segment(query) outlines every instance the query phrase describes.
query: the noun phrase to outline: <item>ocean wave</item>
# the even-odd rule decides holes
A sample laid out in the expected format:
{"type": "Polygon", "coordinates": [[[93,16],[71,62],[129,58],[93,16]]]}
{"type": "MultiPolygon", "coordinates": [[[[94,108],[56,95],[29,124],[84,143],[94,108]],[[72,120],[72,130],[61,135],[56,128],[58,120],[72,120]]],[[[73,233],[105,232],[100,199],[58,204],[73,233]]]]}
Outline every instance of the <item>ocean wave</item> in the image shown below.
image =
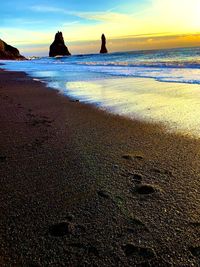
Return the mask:
{"type": "Polygon", "coordinates": [[[56,80],[59,76],[59,80],[88,80],[97,78],[99,79],[109,77],[129,77],[152,78],[158,81],[163,82],[185,83],[192,84],[200,84],[200,48],[189,48],[185,49],[160,50],[154,51],[140,51],[112,53],[104,55],[97,54],[77,55],[66,57],[53,58],[45,57],[22,62],[7,62],[7,67],[13,70],[19,70],[27,72],[31,75],[41,78],[47,77],[49,79],[56,80]]]}
{"type": "Polygon", "coordinates": [[[196,61],[185,61],[179,62],[181,61],[162,62],[137,62],[133,63],[127,62],[78,62],[77,65],[94,66],[108,66],[112,67],[116,66],[123,67],[123,66],[128,67],[143,67],[156,68],[154,67],[161,68],[183,68],[200,69],[200,60],[196,61]]]}

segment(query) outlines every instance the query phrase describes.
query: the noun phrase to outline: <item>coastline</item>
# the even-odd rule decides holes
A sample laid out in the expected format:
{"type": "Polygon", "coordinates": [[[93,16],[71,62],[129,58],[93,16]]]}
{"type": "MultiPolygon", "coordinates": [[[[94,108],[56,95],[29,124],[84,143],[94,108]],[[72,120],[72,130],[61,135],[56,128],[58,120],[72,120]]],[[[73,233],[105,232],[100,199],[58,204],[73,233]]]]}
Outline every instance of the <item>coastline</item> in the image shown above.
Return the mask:
{"type": "Polygon", "coordinates": [[[0,91],[1,153],[0,157],[1,177],[1,216],[0,229],[1,233],[0,262],[1,266],[95,266],[141,266],[145,264],[149,266],[198,266],[200,259],[200,242],[198,236],[200,229],[199,208],[200,200],[198,192],[200,182],[199,177],[200,165],[199,153],[200,143],[198,139],[187,138],[177,134],[167,133],[157,125],[134,121],[106,113],[88,105],[75,102],[53,90],[49,90],[43,83],[35,81],[24,73],[4,71],[0,70],[0,91]],[[64,221],[68,231],[64,233],[58,228],[58,236],[51,230],[54,225],[64,221]]]}

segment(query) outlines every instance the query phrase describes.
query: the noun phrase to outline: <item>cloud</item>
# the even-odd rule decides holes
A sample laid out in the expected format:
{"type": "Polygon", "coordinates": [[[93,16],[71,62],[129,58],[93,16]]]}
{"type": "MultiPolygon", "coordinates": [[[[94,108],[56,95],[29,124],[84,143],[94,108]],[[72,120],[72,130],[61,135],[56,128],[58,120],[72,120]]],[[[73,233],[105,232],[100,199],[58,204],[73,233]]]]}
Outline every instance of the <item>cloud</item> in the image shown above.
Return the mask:
{"type": "Polygon", "coordinates": [[[119,8],[121,6],[117,6],[112,8],[111,9],[99,12],[94,11],[92,12],[79,12],[71,10],[68,10],[61,8],[51,6],[35,5],[28,8],[35,12],[50,13],[56,13],[72,15],[76,17],[93,21],[106,22],[124,23],[125,21],[128,22],[133,22],[134,17],[142,15],[148,12],[149,10],[150,9],[146,9],[142,11],[136,13],[130,14],[128,14],[120,12],[112,12],[115,10],[119,8]]]}
{"type": "Polygon", "coordinates": [[[79,23],[78,19],[77,21],[71,21],[63,23],[62,26],[63,27],[74,25],[79,23]]]}
{"type": "Polygon", "coordinates": [[[71,10],[67,10],[62,8],[53,7],[51,6],[35,5],[37,6],[32,6],[29,8],[33,11],[37,12],[52,13],[56,13],[72,15],[77,17],[89,20],[97,21],[102,22],[113,22],[120,23],[125,21],[130,22],[131,22],[134,17],[134,14],[131,14],[133,15],[118,12],[114,12],[112,11],[118,7],[115,7],[109,10],[100,12],[79,12],[71,10]]]}
{"type": "MultiPolygon", "coordinates": [[[[132,27],[132,32],[138,29],[142,30],[141,34],[142,33],[148,33],[148,30],[154,28],[155,31],[165,31],[180,32],[197,31],[200,26],[200,16],[199,18],[200,0],[149,0],[138,10],[134,11],[134,9],[130,4],[129,11],[127,8],[127,13],[119,12],[113,12],[116,10],[120,10],[121,4],[120,6],[116,6],[106,11],[98,12],[79,12],[53,6],[36,5],[29,8],[33,11],[40,12],[57,13],[66,14],[81,18],[84,24],[84,20],[93,22],[92,21],[100,23],[117,24],[121,29],[121,24],[126,25],[127,28],[131,29],[132,27]]],[[[125,33],[128,31],[125,29],[125,33]]]]}
{"type": "Polygon", "coordinates": [[[77,12],[73,14],[81,18],[84,18],[90,20],[98,21],[103,22],[121,23],[128,22],[133,22],[133,16],[131,15],[124,14],[122,13],[112,12],[108,11],[110,12],[77,12]]]}
{"type": "Polygon", "coordinates": [[[39,12],[50,13],[48,12],[53,13],[59,13],[68,14],[69,12],[64,9],[59,8],[50,6],[36,5],[35,6],[31,6],[29,9],[33,10],[32,11],[39,12]]]}
{"type": "Polygon", "coordinates": [[[45,22],[42,20],[35,20],[20,18],[9,18],[8,21],[10,23],[12,23],[16,25],[17,23],[17,25],[19,24],[26,25],[30,25],[41,24],[45,22]]]}

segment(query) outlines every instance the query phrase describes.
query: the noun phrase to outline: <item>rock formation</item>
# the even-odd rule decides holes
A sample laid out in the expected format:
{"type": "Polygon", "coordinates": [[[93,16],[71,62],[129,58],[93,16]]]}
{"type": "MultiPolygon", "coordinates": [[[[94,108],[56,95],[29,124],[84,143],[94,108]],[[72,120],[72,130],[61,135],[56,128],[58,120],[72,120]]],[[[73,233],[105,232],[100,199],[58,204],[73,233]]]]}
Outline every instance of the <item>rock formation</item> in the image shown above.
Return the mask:
{"type": "Polygon", "coordinates": [[[106,38],[104,34],[103,33],[101,39],[102,41],[100,53],[104,54],[102,53],[108,53],[106,46],[106,38]]]}
{"type": "Polygon", "coordinates": [[[7,60],[23,60],[26,58],[21,55],[20,56],[19,50],[14,47],[11,46],[6,43],[2,40],[0,38],[0,59],[7,60]]]}
{"type": "Polygon", "coordinates": [[[64,42],[64,38],[63,37],[62,32],[60,32],[58,31],[55,36],[55,39],[53,43],[51,44],[49,54],[50,57],[61,56],[69,56],[71,55],[66,46],[64,42]]]}

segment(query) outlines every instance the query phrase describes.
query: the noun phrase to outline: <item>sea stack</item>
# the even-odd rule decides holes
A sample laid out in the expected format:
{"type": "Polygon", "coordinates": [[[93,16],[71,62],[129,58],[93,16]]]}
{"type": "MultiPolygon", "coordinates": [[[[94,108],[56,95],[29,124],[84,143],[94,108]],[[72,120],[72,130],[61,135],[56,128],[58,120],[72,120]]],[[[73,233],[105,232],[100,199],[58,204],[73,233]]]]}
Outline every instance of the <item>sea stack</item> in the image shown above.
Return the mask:
{"type": "Polygon", "coordinates": [[[0,38],[0,59],[7,60],[25,60],[26,58],[20,54],[18,49],[14,47],[9,45],[2,40],[0,38]]]}
{"type": "Polygon", "coordinates": [[[71,55],[67,47],[64,42],[64,38],[63,37],[62,32],[60,32],[58,31],[55,36],[55,39],[53,43],[51,44],[49,53],[49,57],[62,56],[69,56],[71,55]]]}
{"type": "Polygon", "coordinates": [[[101,54],[108,53],[106,46],[106,38],[104,34],[103,33],[101,39],[102,41],[101,48],[100,52],[101,54]]]}

